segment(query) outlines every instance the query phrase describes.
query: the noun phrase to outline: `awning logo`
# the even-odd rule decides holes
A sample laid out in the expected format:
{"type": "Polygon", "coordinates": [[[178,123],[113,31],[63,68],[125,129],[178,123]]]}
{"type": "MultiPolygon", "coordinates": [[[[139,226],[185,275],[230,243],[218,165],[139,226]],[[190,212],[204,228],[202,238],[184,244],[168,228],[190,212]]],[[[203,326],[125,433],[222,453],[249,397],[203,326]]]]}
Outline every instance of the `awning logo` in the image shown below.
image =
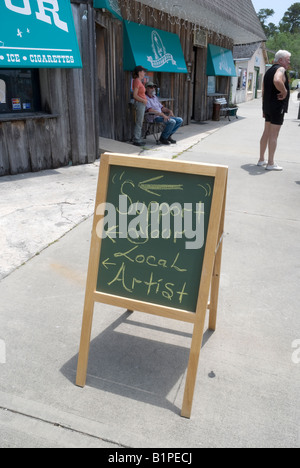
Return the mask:
{"type": "Polygon", "coordinates": [[[232,69],[227,60],[226,55],[224,49],[221,49],[222,53],[221,58],[219,64],[219,68],[221,72],[223,71],[230,75],[232,74],[232,69]]]}
{"type": "Polygon", "coordinates": [[[166,52],[166,49],[160,36],[157,31],[153,31],[152,34],[152,48],[154,55],[154,59],[152,56],[148,56],[147,59],[151,64],[152,68],[160,68],[164,65],[170,61],[171,61],[173,65],[176,65],[176,61],[174,59],[172,54],[166,52]]]}

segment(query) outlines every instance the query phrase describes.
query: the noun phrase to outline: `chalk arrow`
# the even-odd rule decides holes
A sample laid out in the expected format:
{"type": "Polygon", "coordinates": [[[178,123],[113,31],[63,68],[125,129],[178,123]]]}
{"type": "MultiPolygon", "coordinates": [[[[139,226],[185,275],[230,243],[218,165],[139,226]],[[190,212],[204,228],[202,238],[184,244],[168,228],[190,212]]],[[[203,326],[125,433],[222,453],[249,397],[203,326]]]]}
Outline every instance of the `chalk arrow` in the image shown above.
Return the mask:
{"type": "Polygon", "coordinates": [[[139,183],[138,186],[140,189],[144,191],[159,197],[162,195],[158,193],[155,192],[164,191],[168,191],[183,190],[183,185],[160,184],[158,184],[152,183],[159,180],[160,180],[164,178],[164,176],[159,176],[139,183]]]}
{"type": "Polygon", "coordinates": [[[109,265],[113,266],[117,266],[116,265],[115,263],[109,263],[109,260],[111,259],[108,258],[102,262],[102,265],[108,270],[109,268],[108,267],[109,265]]]}
{"type": "Polygon", "coordinates": [[[117,226],[111,226],[113,227],[108,227],[110,228],[106,231],[106,235],[113,243],[117,243],[116,242],[114,239],[119,233],[119,232],[115,230],[119,227],[117,226]]]}

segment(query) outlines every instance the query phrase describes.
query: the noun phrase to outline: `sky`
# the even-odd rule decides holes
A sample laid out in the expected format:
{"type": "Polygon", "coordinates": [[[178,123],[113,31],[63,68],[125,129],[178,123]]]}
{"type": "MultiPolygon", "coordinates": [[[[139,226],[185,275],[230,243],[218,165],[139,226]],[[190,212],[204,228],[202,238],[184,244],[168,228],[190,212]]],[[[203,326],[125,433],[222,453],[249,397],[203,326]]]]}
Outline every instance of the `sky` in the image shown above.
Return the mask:
{"type": "Polygon", "coordinates": [[[275,13],[274,15],[268,18],[267,22],[271,22],[275,24],[277,26],[290,6],[297,2],[297,0],[292,1],[290,0],[252,0],[252,2],[257,13],[260,9],[272,9],[276,12],[275,13]]]}

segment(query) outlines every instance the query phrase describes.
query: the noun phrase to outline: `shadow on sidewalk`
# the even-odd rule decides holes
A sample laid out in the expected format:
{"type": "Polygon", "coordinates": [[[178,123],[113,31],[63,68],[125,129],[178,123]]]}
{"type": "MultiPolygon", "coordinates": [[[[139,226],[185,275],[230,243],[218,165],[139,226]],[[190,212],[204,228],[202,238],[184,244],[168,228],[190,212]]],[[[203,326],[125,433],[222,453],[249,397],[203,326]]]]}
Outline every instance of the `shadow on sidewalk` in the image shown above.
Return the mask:
{"type": "Polygon", "coordinates": [[[267,171],[266,171],[265,167],[258,166],[255,164],[245,164],[247,165],[242,165],[241,168],[249,173],[249,175],[254,176],[258,176],[265,175],[269,172],[267,171]]]}
{"type": "MultiPolygon", "coordinates": [[[[146,323],[135,321],[131,312],[127,311],[100,334],[91,341],[86,386],[107,392],[167,409],[179,415],[182,409],[176,405],[178,393],[184,390],[186,369],[188,364],[192,334],[185,331],[164,328],[146,323]],[[160,332],[178,337],[181,345],[161,342],[151,339],[151,333],[157,337],[160,332]],[[149,339],[143,337],[149,333],[149,339]]],[[[67,362],[61,369],[62,374],[75,385],[75,377],[77,366],[78,354],[67,362]]],[[[214,332],[207,330],[203,339],[203,347],[214,332]]],[[[179,404],[181,406],[181,396],[179,404]]]]}
{"type": "MultiPolygon", "coordinates": [[[[46,169],[41,171],[35,172],[31,172],[16,174],[12,175],[0,176],[0,184],[7,183],[22,181],[24,181],[28,179],[34,179],[42,177],[45,177],[57,175],[60,173],[57,170],[53,169],[46,169]]],[[[71,166],[66,166],[63,168],[67,168],[71,166]]]]}

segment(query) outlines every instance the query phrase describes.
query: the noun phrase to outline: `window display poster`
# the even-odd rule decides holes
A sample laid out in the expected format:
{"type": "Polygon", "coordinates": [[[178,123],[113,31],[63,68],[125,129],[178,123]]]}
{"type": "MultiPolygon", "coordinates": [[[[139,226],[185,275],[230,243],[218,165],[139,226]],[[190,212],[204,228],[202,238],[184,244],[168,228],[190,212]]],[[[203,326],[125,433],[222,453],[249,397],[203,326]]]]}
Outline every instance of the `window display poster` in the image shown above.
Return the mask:
{"type": "Polygon", "coordinates": [[[19,98],[12,98],[12,109],[15,110],[21,110],[21,99],[19,98]]]}

